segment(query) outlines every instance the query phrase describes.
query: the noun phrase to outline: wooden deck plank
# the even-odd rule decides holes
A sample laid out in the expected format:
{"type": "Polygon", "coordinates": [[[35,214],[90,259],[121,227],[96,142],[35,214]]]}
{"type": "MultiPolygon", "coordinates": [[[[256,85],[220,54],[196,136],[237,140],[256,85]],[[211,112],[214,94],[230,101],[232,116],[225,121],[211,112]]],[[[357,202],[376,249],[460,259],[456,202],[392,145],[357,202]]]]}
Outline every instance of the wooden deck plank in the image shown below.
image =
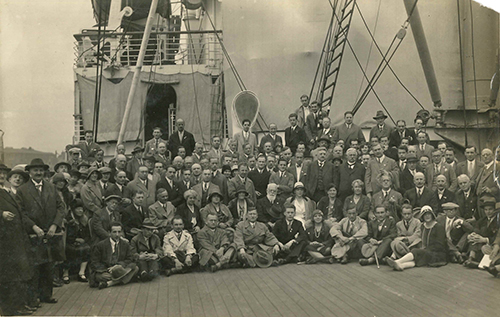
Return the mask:
{"type": "Polygon", "coordinates": [[[156,316],[170,316],[168,310],[168,300],[170,293],[170,279],[163,276],[161,276],[152,282],[157,283],[161,284],[160,285],[159,287],[158,300],[156,311],[156,316]]]}
{"type": "MultiPolygon", "coordinates": [[[[88,300],[92,293],[93,289],[92,289],[87,285],[89,284],[83,284],[77,286],[78,289],[82,289],[83,291],[82,293],[69,309],[70,310],[66,311],[66,316],[75,316],[80,311],[82,307],[88,303],[88,300]]],[[[67,304],[65,303],[60,307],[63,307],[67,304]]]]}
{"type": "Polygon", "coordinates": [[[124,286],[118,286],[121,287],[130,287],[130,291],[129,293],[126,301],[122,308],[121,315],[124,316],[132,316],[135,308],[135,306],[141,285],[138,283],[134,283],[124,286]]]}
{"type": "Polygon", "coordinates": [[[218,293],[212,292],[209,291],[208,286],[206,282],[206,277],[210,275],[206,274],[201,274],[197,284],[200,295],[201,302],[202,302],[204,312],[206,317],[213,316],[225,316],[223,317],[229,316],[229,312],[228,312],[222,299],[218,293]]]}
{"type": "Polygon", "coordinates": [[[212,275],[206,277],[206,281],[208,288],[210,292],[217,292],[222,300],[230,316],[243,316],[243,315],[235,301],[232,295],[228,290],[225,284],[221,278],[216,278],[212,275]]]}
{"type": "Polygon", "coordinates": [[[243,316],[266,316],[257,314],[256,311],[263,311],[259,303],[255,302],[248,301],[246,297],[242,293],[239,289],[238,285],[241,284],[241,275],[236,273],[233,271],[228,271],[227,274],[220,275],[228,291],[230,292],[239,308],[243,316]]]}
{"type": "Polygon", "coordinates": [[[81,288],[76,285],[69,284],[69,285],[64,286],[68,288],[67,292],[73,293],[71,295],[65,303],[65,305],[60,307],[54,314],[55,315],[63,316],[67,316],[69,311],[82,295],[84,293],[85,289],[86,288],[81,288]]]}
{"type": "Polygon", "coordinates": [[[113,308],[120,295],[123,290],[123,288],[118,288],[108,292],[108,297],[98,313],[98,315],[102,316],[106,316],[110,315],[113,308]]]}
{"type": "Polygon", "coordinates": [[[144,316],[145,311],[146,307],[147,299],[148,294],[151,283],[137,283],[140,285],[137,298],[136,297],[135,305],[133,309],[133,316],[144,316]]]}
{"type": "Polygon", "coordinates": [[[110,316],[121,316],[124,307],[128,299],[130,291],[131,291],[131,287],[120,287],[118,292],[118,296],[113,305],[109,313],[110,316]]]}
{"type": "Polygon", "coordinates": [[[258,312],[252,307],[257,316],[263,315],[274,316],[282,316],[278,310],[275,306],[264,293],[262,289],[253,281],[250,275],[252,270],[245,270],[241,279],[242,283],[239,287],[240,290],[250,303],[254,302],[259,304],[265,312],[258,312]]]}
{"type": "MultiPolygon", "coordinates": [[[[57,299],[61,299],[64,302],[68,300],[72,293],[69,287],[66,287],[62,286],[64,287],[54,288],[53,291],[53,297],[57,299]]],[[[42,307],[39,310],[41,315],[49,316],[53,316],[59,309],[60,308],[56,305],[52,304],[42,303],[42,307]]]]}
{"type": "MultiPolygon", "coordinates": [[[[190,300],[192,315],[196,317],[205,316],[203,305],[198,286],[198,282],[195,282],[187,280],[186,284],[188,289],[188,293],[190,300]]],[[[197,275],[200,276],[202,275],[197,275]]]]}
{"type": "Polygon", "coordinates": [[[147,282],[151,284],[148,290],[147,303],[146,302],[145,316],[156,316],[157,308],[159,292],[159,288],[161,284],[161,283],[152,281],[154,282],[147,282]]]}
{"type": "Polygon", "coordinates": [[[167,299],[166,297],[166,301],[168,301],[168,315],[171,316],[181,316],[179,298],[179,283],[181,279],[184,276],[180,275],[173,275],[169,277],[168,276],[170,286],[169,287],[169,295],[167,299]]]}
{"type": "Polygon", "coordinates": [[[87,314],[92,315],[90,316],[98,315],[102,307],[111,293],[113,293],[117,291],[116,289],[112,289],[108,288],[110,289],[101,290],[97,290],[97,297],[95,301],[93,303],[92,307],[88,312],[87,314]]]}
{"type": "Polygon", "coordinates": [[[190,295],[188,291],[188,287],[187,284],[190,283],[189,278],[186,273],[180,277],[182,278],[179,282],[178,286],[179,294],[179,305],[180,313],[181,317],[190,317],[194,316],[192,311],[190,295]]]}

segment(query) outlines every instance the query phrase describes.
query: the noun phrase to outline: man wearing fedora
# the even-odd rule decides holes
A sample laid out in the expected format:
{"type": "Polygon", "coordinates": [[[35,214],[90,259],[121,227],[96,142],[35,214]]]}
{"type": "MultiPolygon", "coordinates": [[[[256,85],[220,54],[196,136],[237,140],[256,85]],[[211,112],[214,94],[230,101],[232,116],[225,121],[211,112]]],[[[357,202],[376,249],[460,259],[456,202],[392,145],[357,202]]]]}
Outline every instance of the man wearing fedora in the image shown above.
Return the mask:
{"type": "Polygon", "coordinates": [[[378,137],[376,138],[381,139],[382,137],[386,137],[389,139],[390,135],[392,131],[392,127],[390,127],[384,122],[387,118],[387,116],[382,110],[378,110],[376,114],[377,115],[372,118],[377,122],[377,125],[373,127],[372,128],[370,132],[370,140],[374,137],[378,137]]]}
{"type": "Polygon", "coordinates": [[[92,250],[91,256],[89,286],[101,289],[117,285],[129,283],[137,273],[139,269],[134,262],[134,253],[130,245],[126,240],[122,239],[122,225],[118,222],[112,222],[109,237],[96,244],[92,250]]]}
{"type": "Polygon", "coordinates": [[[52,297],[53,285],[53,275],[54,261],[64,260],[62,259],[57,259],[51,254],[56,254],[57,249],[60,245],[58,239],[62,239],[62,236],[55,236],[56,232],[60,232],[62,225],[65,212],[65,207],[53,184],[43,180],[44,173],[50,168],[39,158],[35,158],[25,167],[30,176],[30,180],[17,189],[16,200],[21,210],[27,215],[26,222],[26,227],[31,239],[31,248],[34,255],[34,275],[29,285],[30,306],[35,305],[38,299],[43,302],[54,303],[58,301],[52,297]]]}
{"type": "Polygon", "coordinates": [[[234,236],[234,243],[235,243],[239,261],[248,267],[255,267],[256,265],[255,261],[252,255],[259,250],[276,253],[280,251],[279,242],[273,234],[264,223],[257,221],[258,215],[257,210],[249,210],[247,216],[247,220],[241,222],[237,224],[234,236]]]}
{"type": "Polygon", "coordinates": [[[130,243],[139,271],[139,276],[142,282],[150,281],[158,276],[159,268],[159,259],[163,256],[163,252],[160,239],[153,231],[157,229],[157,228],[150,219],[146,218],[142,225],[142,229],[136,236],[131,239],[130,243]]]}
{"type": "Polygon", "coordinates": [[[70,164],[67,162],[61,161],[63,162],[58,162],[54,167],[55,174],[56,173],[69,173],[69,172],[72,168],[71,164],[70,164]]]}
{"type": "Polygon", "coordinates": [[[140,146],[135,146],[133,150],[132,151],[132,158],[127,162],[126,169],[132,176],[131,180],[135,178],[139,167],[144,165],[143,156],[143,154],[144,148],[140,146]]]}
{"type": "Polygon", "coordinates": [[[199,262],[201,266],[212,272],[225,268],[230,261],[234,254],[234,244],[229,240],[227,231],[218,226],[218,214],[211,212],[206,215],[206,225],[199,231],[197,235],[199,246],[199,262]]]}
{"type": "Polygon", "coordinates": [[[361,250],[360,249],[361,243],[368,234],[368,229],[366,220],[363,219],[358,216],[356,208],[348,209],[346,217],[338,222],[335,222],[330,230],[330,236],[334,239],[335,243],[331,251],[332,257],[342,264],[347,264],[350,258],[359,258],[361,250]]]}
{"type": "Polygon", "coordinates": [[[172,221],[173,230],[169,231],[163,238],[163,253],[165,257],[162,260],[162,265],[165,269],[165,273],[168,277],[173,274],[190,272],[197,264],[199,258],[194,247],[192,235],[186,230],[184,230],[184,222],[181,216],[175,215],[172,221]]]}
{"type": "MultiPolygon", "coordinates": [[[[94,214],[91,219],[90,226],[92,230],[93,240],[94,245],[100,241],[104,240],[110,237],[111,229],[111,224],[114,222],[121,222],[121,215],[119,212],[119,208],[122,198],[117,195],[110,195],[104,199],[106,206],[94,214]]],[[[123,225],[120,226],[120,231],[123,231],[123,225]]]]}
{"type": "Polygon", "coordinates": [[[359,261],[360,265],[365,266],[370,264],[374,264],[377,260],[381,260],[385,257],[391,255],[391,249],[390,244],[397,236],[396,221],[389,215],[384,206],[375,206],[375,216],[376,218],[368,223],[368,234],[364,242],[361,242],[362,246],[361,250],[363,257],[359,261]]]}

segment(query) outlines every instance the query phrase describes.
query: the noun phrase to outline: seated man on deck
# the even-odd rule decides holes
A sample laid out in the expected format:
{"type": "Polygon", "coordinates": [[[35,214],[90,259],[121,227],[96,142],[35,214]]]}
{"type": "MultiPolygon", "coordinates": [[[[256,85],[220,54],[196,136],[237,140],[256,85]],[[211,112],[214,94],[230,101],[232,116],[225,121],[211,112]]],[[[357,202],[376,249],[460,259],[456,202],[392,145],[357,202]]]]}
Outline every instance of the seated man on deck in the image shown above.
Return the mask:
{"type": "Polygon", "coordinates": [[[396,222],[387,212],[384,206],[377,206],[375,209],[375,216],[376,218],[368,223],[368,235],[365,239],[365,241],[359,241],[362,245],[362,254],[364,258],[359,259],[359,263],[363,266],[373,264],[387,256],[390,255],[391,251],[390,244],[397,235],[396,222]]]}
{"type": "Polygon", "coordinates": [[[366,220],[363,219],[358,216],[356,208],[347,209],[347,216],[339,222],[335,222],[330,230],[330,236],[334,239],[335,243],[331,251],[332,256],[330,263],[336,262],[335,260],[340,261],[341,264],[347,264],[350,258],[360,258],[360,243],[368,234],[368,229],[366,220]]]}
{"type": "Polygon", "coordinates": [[[280,251],[279,242],[273,234],[264,223],[257,221],[258,214],[256,210],[249,210],[247,216],[247,220],[241,222],[236,225],[236,230],[234,236],[234,241],[238,254],[238,258],[243,265],[250,267],[255,267],[256,264],[252,256],[254,252],[261,250],[276,253],[280,251]]]}
{"type": "Polygon", "coordinates": [[[283,217],[285,209],[283,202],[277,197],[278,187],[275,183],[271,183],[267,185],[267,195],[257,201],[257,206],[256,206],[258,214],[258,221],[262,222],[267,224],[270,229],[272,229],[277,220],[283,217]]]}
{"type": "Polygon", "coordinates": [[[219,219],[217,214],[214,212],[209,212],[206,216],[206,224],[198,233],[198,242],[200,246],[199,251],[200,265],[206,269],[214,272],[223,268],[227,268],[228,265],[235,252],[234,244],[229,239],[227,231],[233,229],[223,229],[218,226],[219,219]]]}
{"type": "Polygon", "coordinates": [[[468,246],[467,239],[468,233],[472,232],[473,228],[472,225],[467,222],[462,218],[458,216],[458,212],[459,206],[452,202],[442,204],[442,208],[445,214],[438,216],[436,220],[438,224],[444,227],[447,239],[448,239],[449,259],[452,263],[464,263],[464,257],[463,253],[466,252],[468,246]]]}
{"type": "Polygon", "coordinates": [[[281,250],[277,255],[277,264],[283,264],[292,262],[296,262],[299,257],[308,243],[302,223],[294,218],[295,216],[295,205],[291,204],[285,204],[285,216],[277,221],[272,231],[275,237],[278,239],[281,250]]]}
{"type": "Polygon", "coordinates": [[[413,211],[412,207],[409,203],[409,201],[405,201],[402,206],[402,220],[396,223],[397,232],[397,236],[391,243],[391,248],[393,252],[390,258],[398,259],[408,253],[411,249],[419,246],[421,241],[421,223],[418,219],[413,217],[413,211]]]}
{"type": "Polygon", "coordinates": [[[177,215],[172,219],[173,230],[169,231],[164,237],[163,242],[163,251],[165,256],[162,260],[162,264],[165,269],[166,276],[169,276],[173,274],[190,272],[198,264],[198,256],[194,247],[193,239],[187,230],[184,230],[184,223],[183,218],[177,215]]]}
{"type": "Polygon", "coordinates": [[[158,276],[159,266],[158,261],[163,255],[160,238],[152,231],[157,229],[149,218],[146,218],[142,225],[142,230],[137,235],[133,237],[130,243],[139,269],[139,276],[143,282],[149,281],[158,276]]]}
{"type": "Polygon", "coordinates": [[[91,256],[90,275],[90,279],[89,283],[91,287],[98,287],[100,289],[120,284],[125,284],[129,283],[133,276],[137,275],[138,268],[133,261],[134,254],[130,245],[127,241],[121,238],[123,233],[122,224],[114,221],[111,225],[111,230],[110,237],[97,243],[92,250],[91,256]]]}

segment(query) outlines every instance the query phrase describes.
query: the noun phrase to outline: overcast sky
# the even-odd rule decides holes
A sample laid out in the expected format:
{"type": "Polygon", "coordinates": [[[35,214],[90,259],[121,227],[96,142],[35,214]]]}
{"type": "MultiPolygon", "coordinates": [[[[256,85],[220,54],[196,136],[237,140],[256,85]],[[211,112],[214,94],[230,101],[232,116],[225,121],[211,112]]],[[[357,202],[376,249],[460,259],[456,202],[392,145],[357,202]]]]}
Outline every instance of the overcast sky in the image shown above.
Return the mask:
{"type": "MultiPolygon", "coordinates": [[[[72,35],[79,32],[83,28],[91,27],[95,22],[93,18],[91,0],[0,0],[0,129],[4,131],[4,145],[17,148],[28,147],[44,151],[61,151],[67,143],[71,143],[73,132],[74,83],[73,79],[74,39],[72,35]]],[[[479,2],[489,2],[493,9],[500,10],[500,0],[480,0],[479,2]]]]}

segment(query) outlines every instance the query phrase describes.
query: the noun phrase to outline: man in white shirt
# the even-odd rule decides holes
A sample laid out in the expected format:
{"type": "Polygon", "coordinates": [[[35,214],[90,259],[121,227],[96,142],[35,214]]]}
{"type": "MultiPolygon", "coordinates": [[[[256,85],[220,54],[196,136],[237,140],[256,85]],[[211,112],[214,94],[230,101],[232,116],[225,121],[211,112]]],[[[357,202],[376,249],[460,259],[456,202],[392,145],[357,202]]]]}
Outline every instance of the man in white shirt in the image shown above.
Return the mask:
{"type": "Polygon", "coordinates": [[[173,230],[169,232],[164,236],[163,243],[163,249],[165,257],[162,260],[163,267],[167,268],[164,275],[169,276],[173,274],[190,272],[197,265],[199,258],[193,244],[193,239],[190,233],[186,230],[184,230],[184,223],[182,218],[177,215],[172,219],[173,230]]]}

